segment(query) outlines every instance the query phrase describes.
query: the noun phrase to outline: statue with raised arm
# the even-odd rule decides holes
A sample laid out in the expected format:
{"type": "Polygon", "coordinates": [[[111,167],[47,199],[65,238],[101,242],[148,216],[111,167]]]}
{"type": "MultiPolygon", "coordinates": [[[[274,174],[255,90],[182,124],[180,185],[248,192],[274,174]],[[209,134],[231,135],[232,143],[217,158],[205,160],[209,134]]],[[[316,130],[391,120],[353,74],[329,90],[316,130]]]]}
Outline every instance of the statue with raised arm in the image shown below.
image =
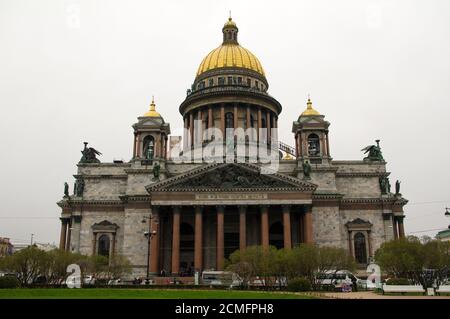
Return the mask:
{"type": "Polygon", "coordinates": [[[370,145],[366,147],[361,150],[362,151],[366,154],[368,153],[368,154],[364,159],[364,160],[375,161],[384,161],[384,160],[379,143],[380,141],[378,138],[376,141],[377,144],[375,145],[370,145]]]}
{"type": "Polygon", "coordinates": [[[102,155],[102,153],[91,147],[87,147],[88,143],[89,142],[84,142],[84,149],[80,152],[82,153],[82,157],[79,162],[80,163],[100,163],[100,161],[95,157],[98,155],[102,155]]]}
{"type": "Polygon", "coordinates": [[[312,168],[309,162],[310,161],[303,161],[302,166],[304,175],[304,179],[311,179],[310,175],[311,173],[312,168]]]}
{"type": "Polygon", "coordinates": [[[64,185],[64,195],[65,199],[67,197],[69,197],[69,186],[67,182],[65,182],[64,185]]]}

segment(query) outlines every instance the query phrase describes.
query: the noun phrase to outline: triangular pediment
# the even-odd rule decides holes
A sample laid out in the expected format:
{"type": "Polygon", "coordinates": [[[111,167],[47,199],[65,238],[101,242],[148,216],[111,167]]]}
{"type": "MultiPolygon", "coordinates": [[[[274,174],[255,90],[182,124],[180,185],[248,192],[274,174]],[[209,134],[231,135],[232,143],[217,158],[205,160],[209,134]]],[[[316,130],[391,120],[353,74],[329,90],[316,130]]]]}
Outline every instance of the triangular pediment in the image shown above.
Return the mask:
{"type": "Polygon", "coordinates": [[[312,192],[316,189],[317,185],[289,176],[264,169],[262,174],[261,169],[258,165],[244,163],[214,163],[197,168],[178,176],[147,186],[147,192],[172,191],[191,191],[195,192],[208,191],[239,191],[262,190],[293,191],[299,191],[312,192]]]}

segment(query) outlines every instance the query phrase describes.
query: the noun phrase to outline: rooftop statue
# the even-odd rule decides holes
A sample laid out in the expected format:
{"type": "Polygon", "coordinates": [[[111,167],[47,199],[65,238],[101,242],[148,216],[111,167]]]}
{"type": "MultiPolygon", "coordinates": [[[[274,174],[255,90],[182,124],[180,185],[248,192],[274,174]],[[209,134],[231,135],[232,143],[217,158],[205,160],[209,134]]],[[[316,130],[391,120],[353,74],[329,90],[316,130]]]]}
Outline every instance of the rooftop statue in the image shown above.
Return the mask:
{"type": "Polygon", "coordinates": [[[311,166],[309,162],[310,161],[303,161],[302,166],[304,175],[304,179],[308,179],[312,178],[310,176],[312,167],[311,166]]]}
{"type": "Polygon", "coordinates": [[[82,157],[79,162],[80,163],[100,163],[100,161],[95,157],[98,155],[102,155],[102,153],[91,147],[87,147],[88,143],[89,142],[84,142],[84,148],[82,152],[81,150],[82,156],[82,157]]]}
{"type": "Polygon", "coordinates": [[[364,158],[364,160],[375,161],[384,161],[384,160],[379,143],[380,141],[381,140],[376,140],[377,145],[370,145],[360,150],[364,152],[364,154],[368,153],[368,156],[364,158]]]}
{"type": "Polygon", "coordinates": [[[67,182],[65,182],[64,185],[64,197],[69,197],[69,186],[67,182]]]}
{"type": "Polygon", "coordinates": [[[391,190],[391,185],[388,177],[384,176],[383,176],[379,178],[379,182],[382,195],[383,194],[390,194],[391,190]]]}
{"type": "Polygon", "coordinates": [[[83,196],[84,188],[85,184],[83,179],[81,178],[76,180],[74,188],[74,192],[75,196],[81,197],[83,196]]]}
{"type": "Polygon", "coordinates": [[[158,162],[156,162],[153,166],[152,173],[153,171],[153,181],[159,181],[160,179],[160,166],[158,162]]]}
{"type": "Polygon", "coordinates": [[[395,184],[395,195],[397,196],[401,196],[400,189],[400,183],[401,183],[398,179],[395,184]]]}

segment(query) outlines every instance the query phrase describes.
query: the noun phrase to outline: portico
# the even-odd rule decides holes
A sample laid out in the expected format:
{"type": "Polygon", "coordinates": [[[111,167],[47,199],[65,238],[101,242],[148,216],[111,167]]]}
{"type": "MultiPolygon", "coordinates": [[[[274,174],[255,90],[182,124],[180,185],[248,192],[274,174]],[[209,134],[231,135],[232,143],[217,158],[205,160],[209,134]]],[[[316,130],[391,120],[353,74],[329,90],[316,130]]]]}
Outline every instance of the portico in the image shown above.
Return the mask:
{"type": "Polygon", "coordinates": [[[147,188],[150,194],[153,214],[159,217],[158,230],[153,246],[151,248],[151,270],[155,273],[164,270],[173,274],[190,273],[194,271],[208,269],[223,270],[225,260],[233,251],[255,245],[261,245],[265,247],[272,245],[278,248],[289,248],[303,242],[313,242],[311,203],[311,197],[316,185],[277,174],[261,174],[258,167],[251,164],[234,164],[212,164],[184,176],[173,178],[153,185],[147,188]],[[214,175],[223,173],[227,174],[227,178],[218,178],[217,183],[230,183],[215,190],[214,175]]]}

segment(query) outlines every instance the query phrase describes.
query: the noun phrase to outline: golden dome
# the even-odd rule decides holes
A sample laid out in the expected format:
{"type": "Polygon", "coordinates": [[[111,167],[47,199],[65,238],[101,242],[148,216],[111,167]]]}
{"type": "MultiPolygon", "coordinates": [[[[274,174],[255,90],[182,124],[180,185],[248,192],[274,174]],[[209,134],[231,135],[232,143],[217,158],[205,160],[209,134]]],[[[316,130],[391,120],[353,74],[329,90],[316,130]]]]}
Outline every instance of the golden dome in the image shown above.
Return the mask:
{"type": "Polygon", "coordinates": [[[156,106],[154,102],[154,98],[152,96],[152,101],[150,106],[150,110],[143,115],[145,117],[161,117],[161,115],[157,112],[155,108],[156,106]]]}
{"type": "Polygon", "coordinates": [[[262,65],[256,56],[248,50],[241,46],[237,41],[237,33],[238,29],[235,23],[230,17],[223,27],[224,36],[224,40],[221,46],[211,51],[203,60],[198,68],[197,75],[198,76],[207,71],[220,68],[243,68],[255,71],[265,77],[265,74],[262,65]],[[229,31],[232,33],[232,38],[228,38],[224,35],[229,31]]]}
{"type": "Polygon", "coordinates": [[[319,115],[321,114],[312,107],[312,103],[310,99],[308,97],[307,108],[301,115],[302,116],[312,116],[319,115]]]}
{"type": "Polygon", "coordinates": [[[229,44],[224,44],[217,48],[213,50],[204,58],[199,67],[197,72],[197,76],[207,71],[218,68],[233,67],[243,68],[248,69],[255,71],[264,76],[265,74],[261,64],[256,56],[248,50],[237,44],[227,43],[229,44]]]}

